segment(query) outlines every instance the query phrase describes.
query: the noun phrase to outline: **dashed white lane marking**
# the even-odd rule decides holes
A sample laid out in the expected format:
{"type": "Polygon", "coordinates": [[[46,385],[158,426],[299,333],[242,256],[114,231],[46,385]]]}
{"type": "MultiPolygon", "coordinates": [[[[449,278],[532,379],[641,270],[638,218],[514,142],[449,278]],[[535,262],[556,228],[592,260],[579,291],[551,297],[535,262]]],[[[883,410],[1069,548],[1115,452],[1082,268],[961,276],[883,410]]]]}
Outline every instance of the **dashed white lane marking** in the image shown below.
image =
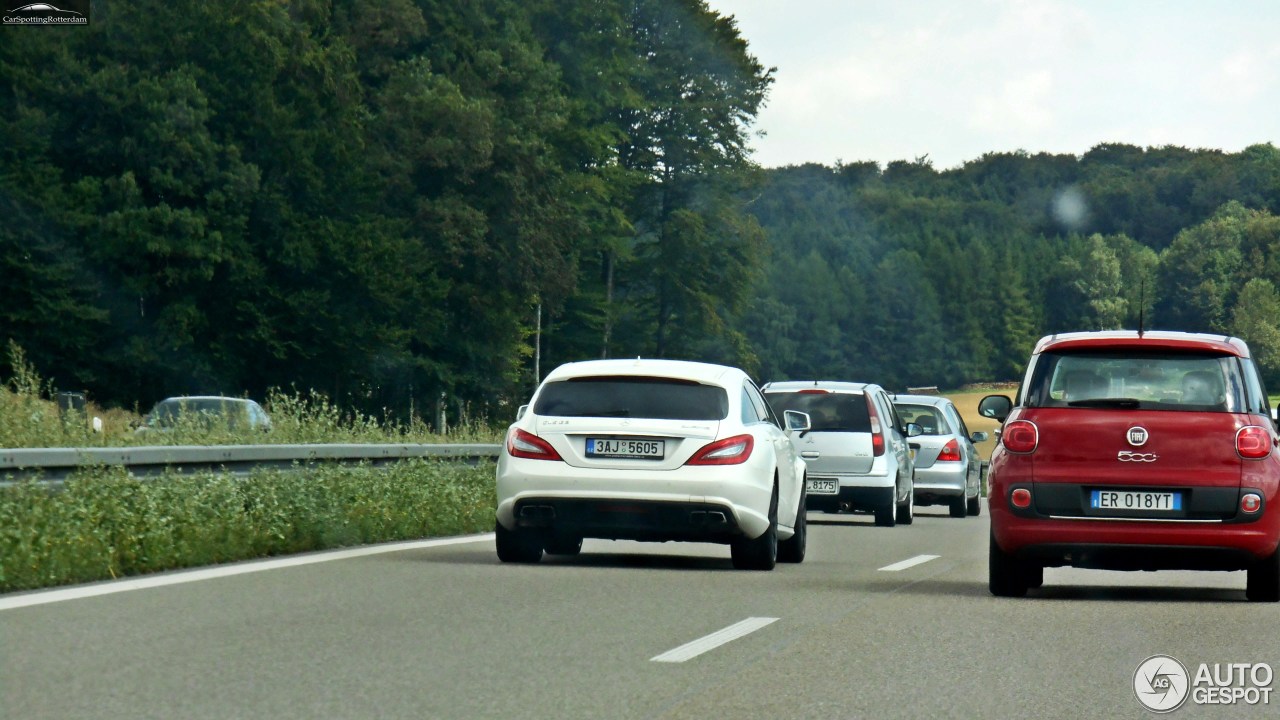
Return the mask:
{"type": "Polygon", "coordinates": [[[938,558],[940,555],[921,555],[896,563],[880,568],[879,571],[894,572],[900,571],[938,558]]]}
{"type": "Polygon", "coordinates": [[[679,663],[693,658],[734,640],[745,636],[777,621],[780,618],[752,617],[713,633],[663,653],[650,659],[654,662],[679,663]]]}
{"type": "Polygon", "coordinates": [[[110,581],[98,584],[38,592],[8,597],[0,597],[0,611],[137,590],[147,589],[252,573],[387,553],[493,540],[494,533],[387,544],[252,562],[124,580],[110,581]]]}

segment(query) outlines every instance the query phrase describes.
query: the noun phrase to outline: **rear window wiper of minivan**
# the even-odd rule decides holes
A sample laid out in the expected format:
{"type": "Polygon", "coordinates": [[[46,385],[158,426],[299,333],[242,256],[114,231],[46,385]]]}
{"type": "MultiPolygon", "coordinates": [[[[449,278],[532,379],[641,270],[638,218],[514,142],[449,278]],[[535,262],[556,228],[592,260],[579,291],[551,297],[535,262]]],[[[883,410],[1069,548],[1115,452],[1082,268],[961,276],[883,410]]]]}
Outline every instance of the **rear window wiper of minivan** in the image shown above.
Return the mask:
{"type": "Polygon", "coordinates": [[[1082,400],[1073,401],[1067,402],[1068,406],[1076,407],[1135,409],[1141,406],[1141,401],[1134,398],[1091,398],[1082,400]]]}

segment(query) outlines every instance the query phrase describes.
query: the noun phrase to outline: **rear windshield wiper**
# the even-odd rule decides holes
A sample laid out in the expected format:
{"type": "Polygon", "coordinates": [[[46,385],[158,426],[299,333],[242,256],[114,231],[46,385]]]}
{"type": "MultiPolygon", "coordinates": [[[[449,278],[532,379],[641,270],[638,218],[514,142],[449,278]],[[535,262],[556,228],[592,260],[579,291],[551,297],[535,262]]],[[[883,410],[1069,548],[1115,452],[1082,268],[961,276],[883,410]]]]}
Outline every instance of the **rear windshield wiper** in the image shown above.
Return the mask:
{"type": "Polygon", "coordinates": [[[1072,407],[1116,408],[1127,409],[1135,409],[1140,407],[1141,401],[1134,398],[1093,398],[1087,399],[1067,402],[1067,404],[1072,407]]]}
{"type": "Polygon", "coordinates": [[[629,417],[632,412],[628,409],[616,409],[614,410],[610,410],[594,412],[588,414],[580,415],[583,417],[629,417]]]}

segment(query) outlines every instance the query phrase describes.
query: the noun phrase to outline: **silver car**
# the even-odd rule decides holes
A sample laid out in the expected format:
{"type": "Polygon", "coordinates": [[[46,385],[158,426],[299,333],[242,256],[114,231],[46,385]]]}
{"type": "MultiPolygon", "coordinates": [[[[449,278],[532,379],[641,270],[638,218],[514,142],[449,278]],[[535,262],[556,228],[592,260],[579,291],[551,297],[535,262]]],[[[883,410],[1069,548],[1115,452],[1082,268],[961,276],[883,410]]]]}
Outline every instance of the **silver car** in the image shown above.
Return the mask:
{"type": "Polygon", "coordinates": [[[912,454],[907,438],[919,432],[919,428],[909,427],[902,421],[886,391],[876,384],[827,381],[786,381],[767,384],[761,389],[776,415],[780,416],[790,411],[808,413],[811,429],[793,434],[792,440],[807,464],[807,509],[831,512],[854,511],[874,513],[876,525],[890,527],[896,523],[911,524],[914,516],[914,474],[912,454]]]}
{"type": "Polygon", "coordinates": [[[923,506],[942,504],[949,505],[951,517],[978,516],[980,508],[981,459],[973,444],[988,440],[987,432],[970,433],[953,403],[944,397],[923,395],[895,395],[893,401],[905,422],[921,427],[921,434],[912,439],[918,448],[915,458],[915,502],[923,506]]]}

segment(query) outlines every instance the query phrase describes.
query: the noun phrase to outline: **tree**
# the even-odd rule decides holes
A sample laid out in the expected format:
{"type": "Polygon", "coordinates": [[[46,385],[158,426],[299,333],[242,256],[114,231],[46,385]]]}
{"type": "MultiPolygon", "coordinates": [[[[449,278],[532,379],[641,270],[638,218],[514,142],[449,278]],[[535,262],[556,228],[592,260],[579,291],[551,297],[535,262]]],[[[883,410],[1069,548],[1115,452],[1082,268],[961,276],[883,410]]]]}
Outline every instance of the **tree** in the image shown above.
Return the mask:
{"type": "Polygon", "coordinates": [[[1242,264],[1241,243],[1242,228],[1249,214],[1243,206],[1233,202],[1226,205],[1209,221],[1183,231],[1160,256],[1160,279],[1159,298],[1156,309],[1163,327],[1189,331],[1212,332],[1226,330],[1227,312],[1234,300],[1234,282],[1242,264]]]}
{"type": "Polygon", "coordinates": [[[1241,338],[1248,344],[1268,386],[1274,388],[1280,385],[1280,293],[1271,281],[1261,278],[1253,278],[1244,286],[1231,313],[1229,332],[1241,338]]]}

